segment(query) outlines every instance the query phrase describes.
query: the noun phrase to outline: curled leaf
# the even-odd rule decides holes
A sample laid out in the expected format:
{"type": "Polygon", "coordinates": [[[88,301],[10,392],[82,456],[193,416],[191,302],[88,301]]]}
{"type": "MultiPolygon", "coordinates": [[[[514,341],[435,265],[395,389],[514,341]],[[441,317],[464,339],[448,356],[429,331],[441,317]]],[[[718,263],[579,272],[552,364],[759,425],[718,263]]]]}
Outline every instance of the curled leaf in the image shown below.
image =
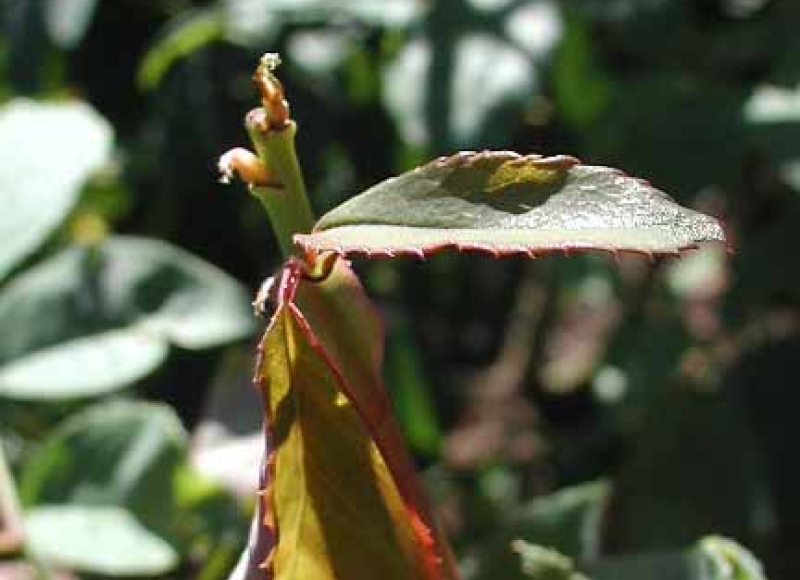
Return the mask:
{"type": "Polygon", "coordinates": [[[321,218],[310,235],[295,235],[295,241],[310,252],[332,251],[341,254],[359,253],[371,256],[415,255],[420,257],[447,248],[482,251],[495,255],[526,254],[530,256],[559,251],[594,249],[612,252],[625,251],[650,255],[675,254],[707,241],[725,241],[723,229],[716,219],[678,205],[668,196],[648,183],[607,167],[582,165],[577,159],[566,156],[545,157],[502,151],[487,151],[482,153],[466,152],[435,160],[429,164],[380,183],[331,211],[321,218]]]}
{"type": "MultiPolygon", "coordinates": [[[[268,576],[282,580],[332,580],[339,577],[354,580],[453,580],[456,576],[447,546],[437,530],[417,483],[412,463],[405,450],[381,380],[382,327],[351,270],[339,259],[323,282],[306,279],[291,261],[277,284],[278,307],[262,342],[256,379],[264,389],[269,429],[269,455],[266,462],[266,487],[262,493],[264,541],[275,544],[263,566],[268,576]]],[[[254,545],[251,554],[260,552],[254,545]]]]}

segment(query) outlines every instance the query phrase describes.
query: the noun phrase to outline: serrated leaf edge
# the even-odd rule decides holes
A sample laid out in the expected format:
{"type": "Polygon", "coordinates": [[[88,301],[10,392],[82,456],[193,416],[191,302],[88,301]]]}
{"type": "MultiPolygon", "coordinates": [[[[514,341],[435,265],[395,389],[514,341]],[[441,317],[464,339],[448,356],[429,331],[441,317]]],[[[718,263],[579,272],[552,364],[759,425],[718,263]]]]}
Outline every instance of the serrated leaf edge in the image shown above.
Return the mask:
{"type": "MultiPolygon", "coordinates": [[[[270,332],[279,317],[289,315],[297,325],[310,347],[314,350],[331,373],[339,390],[353,407],[376,446],[404,503],[418,546],[418,558],[427,580],[443,580],[445,566],[449,565],[448,554],[437,554],[433,530],[425,521],[429,515],[421,513],[418,507],[425,504],[413,479],[401,476],[414,466],[400,464],[402,454],[392,448],[396,445],[376,428],[376,412],[379,418],[392,419],[391,410],[387,404],[366,411],[354,396],[343,373],[331,355],[320,341],[294,300],[299,285],[303,279],[304,264],[297,260],[291,260],[284,266],[276,294],[278,306],[271,319],[266,332],[270,332]]],[[[263,512],[261,523],[272,542],[271,549],[259,567],[266,575],[267,580],[274,578],[274,559],[279,542],[280,530],[275,518],[274,493],[276,449],[269,445],[262,476],[261,487],[258,493],[263,512]]],[[[259,344],[255,375],[253,381],[260,389],[266,390],[268,386],[266,378],[260,372],[266,352],[259,344]]],[[[269,406],[265,404],[268,425],[274,424],[269,414],[269,406]]],[[[266,435],[268,441],[275,441],[269,429],[266,435]]]]}

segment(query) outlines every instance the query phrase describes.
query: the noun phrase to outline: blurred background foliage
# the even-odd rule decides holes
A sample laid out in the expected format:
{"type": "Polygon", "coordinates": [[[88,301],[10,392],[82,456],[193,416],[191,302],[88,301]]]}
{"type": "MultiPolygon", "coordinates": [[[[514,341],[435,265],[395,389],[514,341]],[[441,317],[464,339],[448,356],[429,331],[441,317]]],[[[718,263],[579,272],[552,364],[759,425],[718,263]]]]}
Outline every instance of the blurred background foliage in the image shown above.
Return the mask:
{"type": "Polygon", "coordinates": [[[259,324],[251,319],[249,296],[279,264],[278,250],[260,211],[244,192],[216,185],[215,159],[231,146],[245,144],[242,116],[255,102],[249,77],[260,53],[279,50],[285,60],[280,72],[299,126],[299,151],[316,210],[322,212],[381,179],[456,149],[506,148],[524,152],[575,154],[588,163],[618,166],[663,188],[683,203],[724,218],[736,254],[709,247],[677,261],[583,255],[529,261],[448,255],[428,259],[356,263],[388,324],[386,374],[401,422],[469,578],[721,579],[760,578],[759,566],[734,544],[707,535],[721,533],[751,548],[773,580],[800,575],[800,462],[794,459],[800,320],[795,232],[800,210],[800,4],[794,0],[222,0],[1,0],[0,149],[0,438],[11,473],[0,473],[0,578],[24,579],[37,572],[62,576],[159,576],[220,580],[230,571],[245,540],[260,450],[258,402],[248,379],[259,324]],[[561,552],[516,543],[523,566],[509,546],[517,537],[561,552]]]}

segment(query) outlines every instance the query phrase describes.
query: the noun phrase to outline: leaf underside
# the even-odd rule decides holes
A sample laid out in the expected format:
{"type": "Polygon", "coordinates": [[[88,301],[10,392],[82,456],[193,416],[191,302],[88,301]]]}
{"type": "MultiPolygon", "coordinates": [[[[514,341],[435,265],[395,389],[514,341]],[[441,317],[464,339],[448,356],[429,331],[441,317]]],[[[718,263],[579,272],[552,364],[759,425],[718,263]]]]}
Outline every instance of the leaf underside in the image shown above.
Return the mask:
{"type": "MultiPolygon", "coordinates": [[[[263,340],[256,379],[264,387],[269,427],[268,483],[263,495],[265,520],[276,544],[265,565],[268,576],[281,580],[331,580],[335,578],[398,580],[443,580],[455,578],[444,543],[439,541],[428,510],[417,487],[413,466],[404,452],[380,377],[382,330],[351,270],[340,259],[324,283],[301,280],[294,296],[282,298],[263,340]],[[348,332],[357,327],[361,332],[348,332]]],[[[283,285],[289,275],[284,271],[283,285]]]]}
{"type": "Polygon", "coordinates": [[[429,164],[380,183],[322,216],[311,234],[295,235],[295,241],[307,251],[374,256],[414,255],[420,257],[448,248],[464,251],[482,251],[496,256],[520,254],[529,256],[577,250],[642,253],[648,255],[676,255],[703,242],[722,242],[726,239],[718,220],[679,205],[664,193],[645,182],[608,167],[582,165],[577,159],[565,156],[545,157],[502,151],[477,152],[463,152],[434,160],[429,164]]]}

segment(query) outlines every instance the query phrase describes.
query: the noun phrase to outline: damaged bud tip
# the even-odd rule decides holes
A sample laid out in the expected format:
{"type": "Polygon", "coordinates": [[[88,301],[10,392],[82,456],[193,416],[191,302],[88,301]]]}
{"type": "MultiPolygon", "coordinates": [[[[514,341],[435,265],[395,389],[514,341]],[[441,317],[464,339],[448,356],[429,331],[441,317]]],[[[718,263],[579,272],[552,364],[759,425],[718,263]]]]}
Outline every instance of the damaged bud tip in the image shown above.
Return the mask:
{"type": "Polygon", "coordinates": [[[262,57],[256,70],[253,79],[258,89],[266,119],[266,126],[262,129],[269,130],[280,130],[286,127],[289,121],[289,106],[285,99],[282,85],[274,74],[281,61],[280,56],[276,53],[266,53],[262,57]]]}
{"type": "Polygon", "coordinates": [[[275,71],[282,62],[279,53],[265,53],[260,60],[260,67],[262,67],[271,73],[275,71]]]}
{"type": "Polygon", "coordinates": [[[220,182],[228,184],[236,176],[246,183],[252,185],[271,185],[270,173],[261,161],[255,154],[248,150],[243,148],[235,148],[230,150],[221,156],[218,162],[218,169],[220,173],[220,182]]]}

